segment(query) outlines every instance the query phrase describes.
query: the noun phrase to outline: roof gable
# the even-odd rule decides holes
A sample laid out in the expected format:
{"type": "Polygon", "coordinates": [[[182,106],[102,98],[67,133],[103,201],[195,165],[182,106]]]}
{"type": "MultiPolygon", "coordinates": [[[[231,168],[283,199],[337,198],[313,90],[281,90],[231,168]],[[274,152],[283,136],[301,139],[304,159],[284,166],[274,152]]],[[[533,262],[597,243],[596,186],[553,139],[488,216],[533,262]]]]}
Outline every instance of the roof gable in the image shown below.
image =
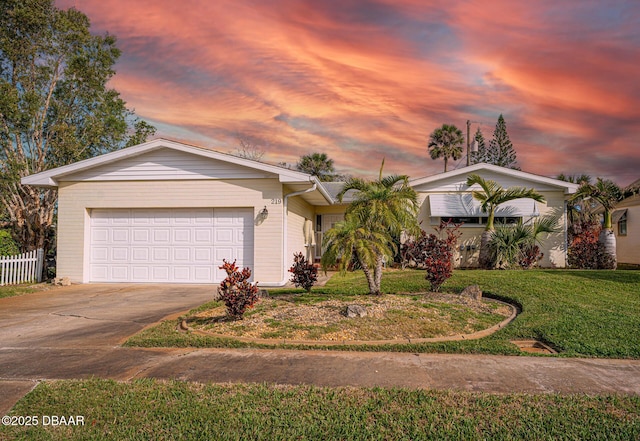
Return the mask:
{"type": "Polygon", "coordinates": [[[484,178],[493,180],[505,188],[514,187],[521,187],[532,188],[538,191],[562,191],[566,194],[572,194],[577,190],[578,185],[555,179],[517,170],[497,166],[490,164],[481,163],[459,169],[410,181],[410,185],[418,192],[447,192],[468,191],[470,187],[466,186],[467,177],[472,174],[477,174],[484,178]]]}
{"type": "Polygon", "coordinates": [[[32,175],[22,178],[22,184],[55,187],[60,181],[79,180],[142,180],[165,179],[225,179],[277,177],[282,183],[315,182],[314,178],[310,175],[281,167],[246,159],[204,148],[162,139],[152,141],[32,175]]]}

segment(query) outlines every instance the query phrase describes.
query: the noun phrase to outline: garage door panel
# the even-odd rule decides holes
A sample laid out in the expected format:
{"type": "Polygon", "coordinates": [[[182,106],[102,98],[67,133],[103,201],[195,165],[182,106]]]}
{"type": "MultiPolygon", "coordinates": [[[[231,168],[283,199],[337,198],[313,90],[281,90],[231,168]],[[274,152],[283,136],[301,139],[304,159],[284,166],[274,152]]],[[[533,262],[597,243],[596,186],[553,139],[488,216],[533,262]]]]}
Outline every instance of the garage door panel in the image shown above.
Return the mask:
{"type": "Polygon", "coordinates": [[[147,247],[134,247],[131,251],[131,255],[132,261],[137,263],[146,262],[150,262],[150,249],[147,247]]]}
{"type": "Polygon", "coordinates": [[[157,244],[158,243],[164,243],[169,244],[171,241],[171,230],[167,228],[157,228],[153,229],[153,243],[157,244]]]}
{"type": "Polygon", "coordinates": [[[152,253],[154,262],[170,262],[171,250],[169,247],[154,247],[152,253]]]}
{"type": "Polygon", "coordinates": [[[96,209],[91,212],[90,251],[90,281],[103,282],[145,282],[216,283],[225,278],[226,274],[217,268],[222,264],[223,258],[229,261],[237,260],[239,267],[253,266],[253,209],[204,209],[96,209]]]}
{"type": "Polygon", "coordinates": [[[129,260],[129,253],[130,249],[125,247],[114,247],[112,248],[111,249],[111,255],[110,259],[111,261],[120,262],[125,262],[129,260]]]}

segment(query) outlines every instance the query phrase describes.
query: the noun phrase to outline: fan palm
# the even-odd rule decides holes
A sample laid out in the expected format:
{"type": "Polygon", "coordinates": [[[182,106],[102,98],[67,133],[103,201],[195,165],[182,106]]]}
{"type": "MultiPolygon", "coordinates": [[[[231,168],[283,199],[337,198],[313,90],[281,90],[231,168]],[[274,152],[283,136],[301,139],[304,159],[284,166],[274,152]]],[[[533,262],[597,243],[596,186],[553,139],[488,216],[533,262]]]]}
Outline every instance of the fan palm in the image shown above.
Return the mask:
{"type": "Polygon", "coordinates": [[[558,218],[551,216],[545,216],[538,219],[531,224],[525,224],[521,222],[515,225],[504,225],[496,228],[489,244],[490,252],[492,261],[503,267],[511,267],[518,265],[527,268],[534,264],[540,258],[538,245],[542,243],[542,235],[559,232],[558,223],[558,218]],[[527,261],[527,257],[531,257],[531,262],[527,261]],[[523,262],[527,262],[526,266],[523,262]]]}
{"type": "Polygon", "coordinates": [[[442,157],[444,160],[444,172],[446,172],[449,157],[455,160],[459,160],[462,156],[464,140],[463,132],[454,125],[443,124],[442,127],[435,130],[430,134],[428,146],[428,150],[433,161],[442,157]]]}
{"type": "MultiPolygon", "coordinates": [[[[388,252],[394,248],[392,236],[397,236],[404,231],[416,235],[419,229],[416,218],[419,207],[415,190],[409,186],[408,177],[403,175],[382,176],[383,161],[378,179],[374,181],[369,181],[359,178],[352,178],[346,181],[337,198],[341,202],[348,191],[355,191],[354,198],[345,213],[345,222],[340,228],[349,226],[349,230],[361,232],[354,235],[360,242],[361,246],[352,248],[366,273],[369,284],[370,294],[380,294],[383,263],[385,256],[392,259],[393,255],[388,252]],[[371,279],[367,271],[372,272],[371,279]]],[[[330,234],[325,244],[329,249],[334,241],[343,240],[335,232],[330,234]]],[[[333,252],[325,259],[323,254],[323,266],[335,261],[334,256],[341,255],[333,252]]],[[[341,233],[346,235],[346,230],[341,233]]]]}
{"type": "Polygon", "coordinates": [[[605,251],[613,260],[613,268],[615,269],[617,265],[616,238],[612,226],[612,214],[618,202],[623,199],[623,193],[619,186],[609,180],[605,180],[597,177],[597,181],[594,185],[588,182],[583,182],[574,195],[571,200],[585,200],[589,198],[593,199],[603,207],[604,213],[603,227],[600,233],[599,240],[604,246],[605,251]]]}
{"type": "Polygon", "coordinates": [[[480,186],[482,190],[476,190],[472,192],[473,197],[481,203],[481,209],[483,213],[487,213],[488,217],[486,226],[481,238],[479,261],[479,265],[484,268],[492,268],[494,263],[490,255],[489,244],[491,240],[495,229],[494,222],[496,208],[500,205],[509,201],[522,198],[529,198],[539,202],[545,202],[544,197],[533,189],[528,189],[520,187],[516,187],[504,188],[494,181],[485,179],[475,173],[468,176],[466,185],[470,187],[476,184],[480,186]]]}

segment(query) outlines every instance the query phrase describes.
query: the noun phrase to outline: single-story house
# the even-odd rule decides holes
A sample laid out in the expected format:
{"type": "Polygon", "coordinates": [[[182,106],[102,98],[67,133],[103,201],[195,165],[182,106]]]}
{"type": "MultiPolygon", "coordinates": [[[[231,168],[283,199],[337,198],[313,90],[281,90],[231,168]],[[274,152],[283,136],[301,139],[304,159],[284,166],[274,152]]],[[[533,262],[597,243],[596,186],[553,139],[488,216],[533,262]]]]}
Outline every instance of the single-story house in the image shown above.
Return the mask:
{"type": "Polygon", "coordinates": [[[617,262],[622,263],[640,265],[640,194],[636,194],[621,201],[617,206],[612,215],[613,226],[617,241],[616,254],[617,252],[617,262]]]}
{"type": "MultiPolygon", "coordinates": [[[[236,260],[239,266],[252,268],[254,280],[262,286],[281,286],[288,280],[294,252],[303,251],[309,259],[320,258],[322,235],[333,225],[343,219],[348,200],[338,203],[335,196],[340,190],[342,183],[323,183],[308,174],[203,148],[163,139],[149,142],[22,178],[22,184],[58,188],[57,275],[78,283],[101,282],[218,283],[226,276],[219,268],[223,259],[236,260]]],[[[424,229],[437,225],[442,218],[465,222],[457,257],[458,266],[473,266],[477,256],[483,216],[465,183],[468,174],[477,173],[506,187],[515,185],[535,188],[546,196],[547,202],[543,204],[521,199],[502,207],[498,215],[507,223],[521,217],[526,223],[539,215],[553,213],[560,217],[562,228],[566,231],[565,199],[577,189],[576,185],[549,178],[486,164],[477,165],[411,181],[420,196],[420,220],[424,229]]],[[[558,233],[545,241],[543,266],[564,267],[566,262],[566,233],[558,233]]]]}

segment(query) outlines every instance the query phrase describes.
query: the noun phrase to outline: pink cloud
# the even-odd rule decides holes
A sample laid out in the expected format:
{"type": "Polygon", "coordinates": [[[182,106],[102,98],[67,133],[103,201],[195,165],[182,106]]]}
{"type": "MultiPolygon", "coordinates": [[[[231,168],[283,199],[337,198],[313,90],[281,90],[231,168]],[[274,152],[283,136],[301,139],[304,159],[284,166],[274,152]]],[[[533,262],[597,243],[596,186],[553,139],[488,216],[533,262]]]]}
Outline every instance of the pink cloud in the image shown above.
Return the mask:
{"type": "Polygon", "coordinates": [[[522,168],[537,173],[590,170],[595,174],[622,175],[629,181],[639,167],[640,156],[634,146],[638,135],[636,106],[640,95],[636,79],[640,74],[635,62],[640,36],[627,17],[638,17],[640,6],[624,12],[612,31],[595,4],[580,2],[562,5],[549,1],[528,3],[508,1],[460,2],[406,0],[334,4],[306,1],[191,1],[187,4],[168,0],[126,2],[122,0],[57,1],[60,8],[74,4],[91,18],[95,31],[115,33],[124,52],[112,84],[139,115],[159,122],[170,137],[173,126],[210,137],[220,150],[235,148],[234,134],[249,133],[269,145],[269,160],[294,162],[301,154],[325,150],[343,168],[353,167],[354,172],[375,174],[382,156],[387,156],[387,170],[422,176],[440,171],[443,165],[428,158],[425,141],[431,131],[445,122],[463,127],[467,119],[482,121],[485,137],[490,138],[498,114],[504,113],[522,168]],[[593,159],[603,149],[610,160],[593,159]]]}

